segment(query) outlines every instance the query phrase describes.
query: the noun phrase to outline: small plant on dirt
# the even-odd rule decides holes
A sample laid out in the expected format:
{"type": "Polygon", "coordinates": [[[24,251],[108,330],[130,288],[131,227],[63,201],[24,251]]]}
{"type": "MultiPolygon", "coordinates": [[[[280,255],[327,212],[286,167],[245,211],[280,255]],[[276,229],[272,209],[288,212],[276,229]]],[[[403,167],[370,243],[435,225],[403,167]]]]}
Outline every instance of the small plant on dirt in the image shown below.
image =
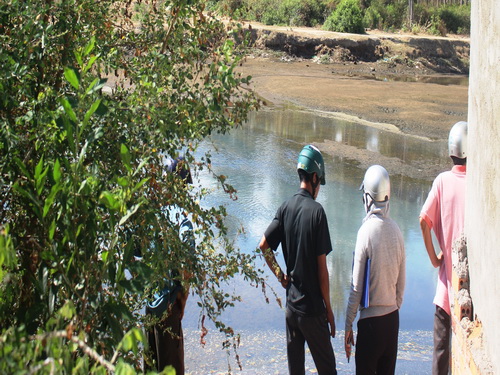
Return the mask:
{"type": "Polygon", "coordinates": [[[435,14],[431,16],[431,19],[428,28],[429,33],[439,36],[445,36],[446,34],[446,27],[444,22],[443,21],[438,15],[435,14]]]}

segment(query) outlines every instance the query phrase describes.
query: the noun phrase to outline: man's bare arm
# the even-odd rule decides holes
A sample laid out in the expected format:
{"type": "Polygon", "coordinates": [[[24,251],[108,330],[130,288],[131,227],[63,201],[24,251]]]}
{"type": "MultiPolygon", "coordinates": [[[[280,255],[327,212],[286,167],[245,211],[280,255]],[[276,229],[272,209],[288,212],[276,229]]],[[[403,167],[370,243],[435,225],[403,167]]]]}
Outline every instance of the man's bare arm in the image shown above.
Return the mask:
{"type": "Polygon", "coordinates": [[[442,263],[442,252],[437,256],[435,250],[432,239],[431,229],[425,220],[421,216],[419,219],[423,238],[426,249],[430,260],[434,268],[440,267],[442,263]]]}
{"type": "Polygon", "coordinates": [[[265,258],[266,262],[268,266],[272,272],[277,278],[284,288],[286,288],[288,284],[289,280],[287,275],[281,270],[281,268],[276,260],[274,253],[270,248],[270,247],[265,236],[262,236],[259,246],[265,258]]]}

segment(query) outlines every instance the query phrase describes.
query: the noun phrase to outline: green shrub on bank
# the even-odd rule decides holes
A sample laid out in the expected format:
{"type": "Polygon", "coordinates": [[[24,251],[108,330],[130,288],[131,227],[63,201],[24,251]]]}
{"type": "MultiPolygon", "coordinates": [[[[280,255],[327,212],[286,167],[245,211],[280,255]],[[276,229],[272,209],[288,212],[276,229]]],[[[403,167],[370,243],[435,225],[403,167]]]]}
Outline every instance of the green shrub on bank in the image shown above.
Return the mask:
{"type": "Polygon", "coordinates": [[[430,33],[436,35],[446,35],[447,33],[464,34],[470,34],[470,5],[446,5],[439,7],[428,7],[423,4],[415,4],[413,23],[421,26],[430,33]]]}
{"type": "Polygon", "coordinates": [[[282,18],[284,24],[292,26],[315,26],[324,22],[323,15],[325,7],[319,0],[283,0],[280,6],[279,13],[282,18]]]}
{"type": "Polygon", "coordinates": [[[363,14],[358,0],[342,0],[339,5],[326,20],[323,28],[330,31],[364,34],[365,32],[363,24],[363,14]]]}
{"type": "Polygon", "coordinates": [[[431,16],[431,20],[427,29],[427,33],[428,32],[433,35],[441,36],[445,36],[447,32],[445,24],[441,18],[437,15],[436,14],[432,14],[431,16]]]}
{"type": "Polygon", "coordinates": [[[447,32],[451,33],[460,34],[470,34],[470,14],[471,10],[470,5],[462,6],[446,5],[437,9],[437,13],[439,17],[443,22],[446,28],[447,32]]]}

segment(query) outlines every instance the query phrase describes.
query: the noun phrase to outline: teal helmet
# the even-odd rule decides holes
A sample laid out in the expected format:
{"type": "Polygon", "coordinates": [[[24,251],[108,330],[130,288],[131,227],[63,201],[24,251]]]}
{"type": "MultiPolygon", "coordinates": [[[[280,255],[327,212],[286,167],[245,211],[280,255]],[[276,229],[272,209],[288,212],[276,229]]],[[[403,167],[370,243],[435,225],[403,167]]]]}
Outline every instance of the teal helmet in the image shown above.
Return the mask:
{"type": "Polygon", "coordinates": [[[297,170],[303,170],[309,174],[316,173],[320,181],[321,185],[325,185],[326,182],[325,177],[325,169],[323,157],[319,149],[312,145],[306,145],[302,150],[299,155],[298,159],[297,170]]]}

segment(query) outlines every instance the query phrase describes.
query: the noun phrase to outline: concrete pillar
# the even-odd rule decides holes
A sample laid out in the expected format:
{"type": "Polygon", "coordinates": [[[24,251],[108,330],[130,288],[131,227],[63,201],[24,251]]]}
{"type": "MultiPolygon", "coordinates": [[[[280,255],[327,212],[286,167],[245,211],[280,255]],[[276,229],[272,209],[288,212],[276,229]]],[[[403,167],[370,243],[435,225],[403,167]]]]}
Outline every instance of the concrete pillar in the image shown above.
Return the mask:
{"type": "Polygon", "coordinates": [[[500,373],[500,320],[500,172],[500,3],[496,0],[472,0],[471,26],[470,75],[468,117],[469,122],[466,215],[466,232],[468,243],[470,282],[470,291],[473,303],[473,313],[482,323],[486,350],[493,366],[494,373],[500,373]]]}

